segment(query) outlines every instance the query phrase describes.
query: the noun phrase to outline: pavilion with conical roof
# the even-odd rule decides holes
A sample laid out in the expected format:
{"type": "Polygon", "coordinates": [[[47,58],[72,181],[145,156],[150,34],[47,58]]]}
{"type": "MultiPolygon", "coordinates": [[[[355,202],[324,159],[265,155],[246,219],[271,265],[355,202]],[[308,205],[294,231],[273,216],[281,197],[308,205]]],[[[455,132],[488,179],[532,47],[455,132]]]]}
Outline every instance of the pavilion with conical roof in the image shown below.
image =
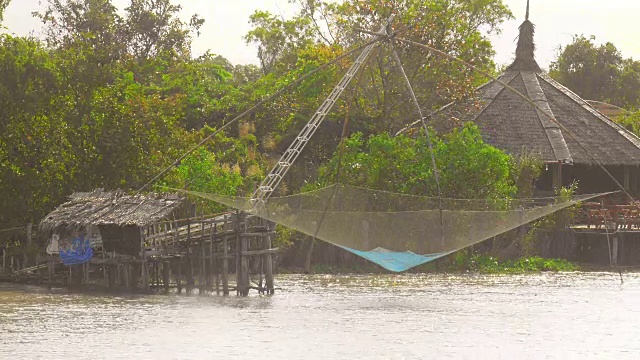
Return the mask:
{"type": "Polygon", "coordinates": [[[497,79],[480,87],[476,93],[476,98],[460,103],[450,104],[433,115],[432,124],[440,131],[448,131],[463,121],[473,121],[480,128],[484,141],[512,155],[527,153],[537,157],[548,165],[538,184],[539,190],[551,190],[559,185],[566,185],[577,179],[580,192],[599,192],[618,189],[616,182],[602,169],[601,164],[631,193],[638,193],[640,162],[640,138],[598,111],[578,95],[554,80],[541,69],[535,59],[534,25],[529,19],[529,4],[526,19],[521,25],[514,62],[497,79]]]}

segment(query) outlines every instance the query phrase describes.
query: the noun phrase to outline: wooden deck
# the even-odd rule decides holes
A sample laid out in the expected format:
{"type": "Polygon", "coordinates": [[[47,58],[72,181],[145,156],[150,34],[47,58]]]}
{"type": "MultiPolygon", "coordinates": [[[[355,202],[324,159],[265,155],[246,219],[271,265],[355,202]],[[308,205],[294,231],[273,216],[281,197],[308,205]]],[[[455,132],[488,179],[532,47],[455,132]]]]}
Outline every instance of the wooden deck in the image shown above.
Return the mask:
{"type": "Polygon", "coordinates": [[[618,232],[640,232],[640,206],[637,204],[607,204],[595,202],[588,202],[581,205],[580,211],[575,223],[571,228],[577,231],[618,232]]]}

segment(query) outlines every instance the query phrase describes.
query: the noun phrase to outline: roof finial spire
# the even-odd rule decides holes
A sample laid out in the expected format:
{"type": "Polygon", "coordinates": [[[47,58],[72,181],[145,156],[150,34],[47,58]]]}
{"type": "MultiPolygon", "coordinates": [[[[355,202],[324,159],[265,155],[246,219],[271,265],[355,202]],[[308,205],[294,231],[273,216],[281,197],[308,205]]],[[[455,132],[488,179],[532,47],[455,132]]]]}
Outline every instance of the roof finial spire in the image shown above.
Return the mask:
{"type": "Polygon", "coordinates": [[[506,69],[510,71],[529,71],[540,72],[542,71],[535,60],[534,51],[535,53],[535,45],[534,41],[535,25],[529,21],[529,6],[530,0],[527,0],[527,7],[526,20],[521,25],[519,29],[520,30],[514,62],[506,69]]]}

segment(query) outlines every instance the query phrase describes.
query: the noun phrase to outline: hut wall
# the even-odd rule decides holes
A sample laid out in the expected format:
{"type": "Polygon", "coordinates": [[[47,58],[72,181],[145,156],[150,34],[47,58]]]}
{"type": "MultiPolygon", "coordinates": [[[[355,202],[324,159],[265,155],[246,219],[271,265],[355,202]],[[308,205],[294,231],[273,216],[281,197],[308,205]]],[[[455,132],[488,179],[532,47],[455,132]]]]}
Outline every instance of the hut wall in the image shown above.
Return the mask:
{"type": "Polygon", "coordinates": [[[139,257],[141,249],[140,248],[140,229],[136,226],[129,226],[121,227],[114,225],[105,225],[99,227],[104,246],[105,251],[109,252],[114,251],[119,254],[129,255],[139,257]]]}
{"type": "MultiPolygon", "coordinates": [[[[583,194],[590,193],[597,193],[620,190],[613,180],[598,166],[578,165],[565,165],[562,169],[562,186],[568,186],[575,181],[578,183],[578,192],[583,194]]],[[[553,180],[553,164],[549,164],[548,169],[542,173],[536,184],[536,189],[538,193],[543,192],[551,192],[553,180]]],[[[629,166],[629,189],[633,195],[638,196],[640,188],[640,169],[636,166],[629,166]]],[[[607,169],[621,185],[625,184],[625,174],[624,166],[608,166],[607,169]]]]}

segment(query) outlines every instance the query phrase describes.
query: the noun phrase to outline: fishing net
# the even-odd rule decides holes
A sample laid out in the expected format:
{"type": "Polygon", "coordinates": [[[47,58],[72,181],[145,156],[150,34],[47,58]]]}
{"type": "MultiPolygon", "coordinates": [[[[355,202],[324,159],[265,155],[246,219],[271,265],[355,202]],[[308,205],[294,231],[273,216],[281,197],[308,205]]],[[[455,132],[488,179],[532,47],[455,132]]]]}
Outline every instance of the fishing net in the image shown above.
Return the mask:
{"type": "Polygon", "coordinates": [[[580,195],[570,199],[557,198],[476,200],[441,199],[377,191],[339,184],[316,190],[285,197],[270,197],[260,209],[255,210],[250,199],[194,192],[187,193],[223,204],[258,216],[343,248],[395,272],[403,271],[483,241],[560,210],[601,195],[580,195]]]}

